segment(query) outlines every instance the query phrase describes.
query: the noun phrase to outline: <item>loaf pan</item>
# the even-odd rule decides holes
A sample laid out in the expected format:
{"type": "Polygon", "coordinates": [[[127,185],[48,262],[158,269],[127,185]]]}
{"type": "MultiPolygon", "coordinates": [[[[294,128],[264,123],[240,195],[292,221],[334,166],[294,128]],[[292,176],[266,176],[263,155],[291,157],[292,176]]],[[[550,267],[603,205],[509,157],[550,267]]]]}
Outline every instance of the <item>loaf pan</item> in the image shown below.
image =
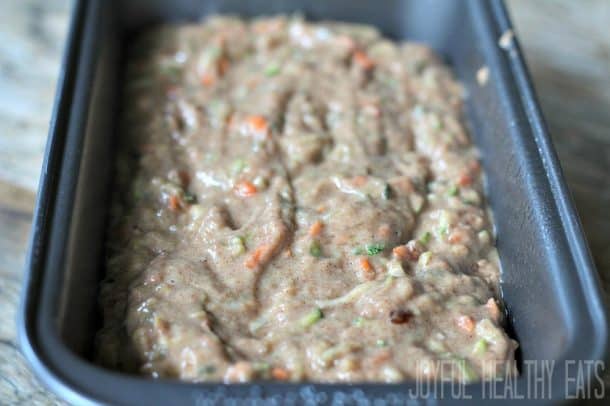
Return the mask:
{"type": "MultiPolygon", "coordinates": [[[[543,382],[543,392],[531,393],[526,402],[551,402],[575,394],[579,382],[569,374],[574,362],[606,359],[607,322],[596,273],[583,234],[542,119],[517,43],[506,34],[504,48],[497,45],[501,35],[511,29],[502,1],[390,0],[386,1],[224,0],[123,0],[119,1],[79,0],[75,4],[41,178],[26,269],[19,323],[21,349],[42,383],[73,404],[203,404],[207,402],[269,400],[277,403],[387,401],[441,404],[457,402],[457,398],[472,397],[471,403],[484,405],[491,396],[509,401],[525,396],[534,382],[543,382]],[[373,24],[390,38],[421,41],[433,47],[445,58],[467,90],[467,117],[475,143],[481,151],[488,198],[495,216],[498,246],[502,267],[502,294],[508,310],[511,334],[520,342],[519,360],[521,367],[519,378],[495,383],[494,393],[482,383],[467,384],[459,394],[448,382],[427,393],[413,381],[400,384],[321,384],[311,383],[193,384],[169,380],[154,380],[103,369],[91,362],[93,337],[100,324],[96,292],[104,271],[104,241],[114,164],[116,125],[125,45],[136,30],[153,23],[197,20],[208,14],[227,13],[250,16],[300,12],[312,20],[341,20],[373,24]],[[488,69],[488,81],[480,84],[476,78],[481,68],[488,69]],[[546,374],[541,366],[553,364],[553,374],[546,374]],[[512,397],[503,390],[517,390],[512,397]],[[535,361],[538,368],[528,366],[535,361]]],[[[585,370],[582,380],[593,384],[599,371],[585,370]]]]}

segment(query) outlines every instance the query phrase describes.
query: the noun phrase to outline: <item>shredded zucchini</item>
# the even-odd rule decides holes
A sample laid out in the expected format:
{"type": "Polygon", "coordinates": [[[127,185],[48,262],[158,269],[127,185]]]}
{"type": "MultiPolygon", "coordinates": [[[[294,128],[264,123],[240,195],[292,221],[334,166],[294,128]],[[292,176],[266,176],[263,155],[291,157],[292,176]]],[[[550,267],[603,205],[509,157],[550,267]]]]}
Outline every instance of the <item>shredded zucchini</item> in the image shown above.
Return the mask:
{"type": "Polygon", "coordinates": [[[430,232],[426,231],[419,239],[418,241],[423,245],[427,245],[429,243],[432,236],[430,232]]]}
{"type": "Polygon", "coordinates": [[[245,160],[240,158],[241,159],[236,159],[231,165],[231,172],[235,175],[239,174],[240,173],[247,167],[247,163],[245,160]]]}
{"type": "Polygon", "coordinates": [[[229,248],[231,255],[236,256],[243,254],[246,250],[244,238],[240,236],[233,236],[229,241],[229,248]]]}
{"type": "Polygon", "coordinates": [[[452,185],[448,190],[448,192],[447,192],[449,196],[455,196],[457,195],[459,190],[457,185],[452,185]]]}
{"type": "Polygon", "coordinates": [[[343,296],[334,299],[326,300],[316,300],[315,305],[322,309],[332,307],[339,305],[348,303],[353,301],[361,295],[372,287],[376,283],[373,281],[369,281],[356,286],[349,292],[343,296]]]}
{"type": "Polygon", "coordinates": [[[315,308],[299,320],[299,324],[303,327],[309,327],[316,323],[323,318],[323,314],[320,308],[315,308]]]}
{"type": "Polygon", "coordinates": [[[422,253],[419,259],[420,264],[423,266],[424,266],[428,265],[431,259],[432,255],[433,254],[429,251],[425,251],[427,252],[422,253]]]}
{"type": "Polygon", "coordinates": [[[393,277],[401,277],[405,276],[405,272],[400,261],[394,259],[390,261],[389,261],[387,265],[387,270],[389,275],[393,277]]]}
{"type": "Polygon", "coordinates": [[[484,339],[479,339],[475,344],[473,347],[473,354],[478,355],[482,355],[486,352],[488,348],[488,344],[486,340],[484,339]]]}
{"type": "Polygon", "coordinates": [[[272,77],[277,75],[280,73],[280,69],[279,65],[275,64],[270,64],[265,68],[264,72],[267,77],[272,77]]]}
{"type": "Polygon", "coordinates": [[[377,255],[381,253],[385,250],[385,244],[383,243],[369,243],[371,244],[367,244],[363,247],[356,247],[353,251],[354,254],[359,255],[363,255],[365,254],[369,256],[373,256],[377,255]]]}
{"type": "Polygon", "coordinates": [[[309,250],[310,255],[314,257],[318,258],[322,256],[322,250],[319,241],[315,240],[311,243],[309,250]]]}

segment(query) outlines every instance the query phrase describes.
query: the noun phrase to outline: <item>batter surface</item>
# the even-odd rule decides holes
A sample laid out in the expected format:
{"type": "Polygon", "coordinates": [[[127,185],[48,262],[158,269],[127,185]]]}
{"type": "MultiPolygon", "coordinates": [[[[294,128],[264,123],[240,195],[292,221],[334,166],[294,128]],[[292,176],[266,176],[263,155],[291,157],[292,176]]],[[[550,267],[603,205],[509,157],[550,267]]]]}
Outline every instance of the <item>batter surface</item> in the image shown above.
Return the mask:
{"type": "Polygon", "coordinates": [[[322,381],[397,381],[428,377],[470,381],[515,372],[514,351],[517,345],[503,332],[503,313],[498,299],[499,267],[492,226],[483,194],[480,164],[462,119],[463,93],[447,67],[424,45],[386,40],[373,27],[333,22],[311,24],[299,18],[283,16],[246,21],[231,17],[214,17],[201,24],[156,27],[139,35],[130,45],[125,79],[116,188],[108,237],[107,275],[100,292],[104,324],[97,337],[97,361],[105,366],[155,377],[172,377],[190,381],[247,381],[259,379],[322,381]]]}

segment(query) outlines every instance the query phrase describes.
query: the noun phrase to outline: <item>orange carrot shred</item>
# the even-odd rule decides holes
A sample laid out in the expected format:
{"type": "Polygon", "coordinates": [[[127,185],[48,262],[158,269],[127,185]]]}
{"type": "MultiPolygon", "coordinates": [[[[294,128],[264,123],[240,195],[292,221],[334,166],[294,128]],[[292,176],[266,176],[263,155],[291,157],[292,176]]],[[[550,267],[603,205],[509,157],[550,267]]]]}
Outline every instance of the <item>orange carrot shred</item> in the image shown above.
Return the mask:
{"type": "Polygon", "coordinates": [[[249,269],[255,269],[259,263],[258,258],[258,256],[256,250],[246,261],[244,264],[249,269]]]}
{"type": "Polygon", "coordinates": [[[500,310],[496,302],[493,298],[490,298],[487,302],[485,306],[488,310],[493,319],[498,320],[500,317],[500,310]]]}
{"type": "Polygon", "coordinates": [[[366,70],[370,70],[374,67],[375,63],[374,62],[365,52],[360,50],[356,50],[353,54],[353,59],[356,64],[357,64],[362,68],[366,70]]]}
{"type": "Polygon", "coordinates": [[[309,229],[309,234],[312,238],[313,237],[320,235],[324,226],[322,222],[318,220],[311,225],[309,229]]]}
{"type": "Polygon", "coordinates": [[[178,211],[182,209],[182,203],[179,197],[175,195],[173,195],[169,197],[168,204],[169,209],[173,211],[178,211]]]}
{"type": "Polygon", "coordinates": [[[201,83],[205,86],[211,86],[215,81],[215,79],[213,75],[209,73],[205,72],[207,73],[202,74],[201,79],[201,83]]]}
{"type": "Polygon", "coordinates": [[[450,244],[454,244],[462,242],[464,239],[464,233],[458,230],[454,230],[456,231],[451,232],[448,237],[447,239],[450,244]]]}
{"type": "Polygon", "coordinates": [[[363,256],[360,260],[360,264],[362,268],[366,271],[372,271],[373,269],[373,268],[368,259],[364,257],[363,256]]]}
{"type": "Polygon", "coordinates": [[[405,245],[401,245],[394,247],[392,251],[394,256],[401,260],[416,261],[418,260],[421,253],[421,249],[416,242],[412,240],[405,245]]]}
{"type": "Polygon", "coordinates": [[[271,371],[271,376],[275,379],[284,381],[289,379],[289,373],[285,368],[279,367],[273,367],[271,371]]]}
{"type": "Polygon", "coordinates": [[[367,177],[362,175],[357,175],[352,178],[352,182],[354,186],[360,186],[364,185],[367,181],[367,177]]]}
{"type": "Polygon", "coordinates": [[[464,172],[458,179],[458,184],[461,186],[467,186],[471,184],[472,182],[472,178],[469,174],[465,173],[464,172]]]}
{"type": "Polygon", "coordinates": [[[409,255],[408,250],[405,245],[401,245],[394,247],[392,251],[393,255],[400,259],[407,259],[408,255],[409,255]]]}
{"type": "Polygon", "coordinates": [[[262,245],[257,248],[254,251],[246,261],[245,266],[250,269],[254,269],[258,267],[263,260],[269,255],[271,251],[271,247],[268,245],[262,245]]]}
{"type": "Polygon", "coordinates": [[[362,270],[363,268],[365,279],[370,280],[374,279],[375,275],[375,271],[369,260],[365,257],[361,257],[360,259],[360,263],[362,270]]]}
{"type": "Polygon", "coordinates": [[[242,197],[250,197],[256,194],[257,193],[257,189],[255,185],[251,182],[247,181],[239,181],[235,186],[235,190],[238,195],[242,197]]]}
{"type": "Polygon", "coordinates": [[[258,115],[253,115],[255,116],[250,116],[247,120],[248,124],[253,131],[258,132],[266,132],[268,128],[267,120],[263,117],[258,115]]]}
{"type": "Polygon", "coordinates": [[[474,320],[469,316],[463,315],[458,318],[457,322],[458,326],[464,330],[469,333],[473,333],[475,326],[474,320]]]}
{"type": "Polygon", "coordinates": [[[391,353],[388,349],[385,349],[381,350],[376,354],[372,357],[371,361],[374,366],[380,366],[391,358],[391,353]]]}

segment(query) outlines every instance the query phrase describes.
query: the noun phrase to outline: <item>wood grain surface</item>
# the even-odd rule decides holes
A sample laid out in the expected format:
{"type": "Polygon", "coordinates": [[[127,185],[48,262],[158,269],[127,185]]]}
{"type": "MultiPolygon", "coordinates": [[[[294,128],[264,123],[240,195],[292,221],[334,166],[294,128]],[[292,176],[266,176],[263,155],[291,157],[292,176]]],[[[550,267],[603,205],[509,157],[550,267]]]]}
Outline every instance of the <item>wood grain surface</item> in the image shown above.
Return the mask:
{"type": "MultiPolygon", "coordinates": [[[[23,263],[55,86],[71,3],[66,0],[4,0],[0,17],[0,404],[63,404],[58,399],[41,387],[28,369],[16,346],[15,320],[23,263]]],[[[518,38],[525,53],[545,116],[581,219],[606,292],[610,292],[610,28],[610,0],[507,0],[518,38]]]]}

